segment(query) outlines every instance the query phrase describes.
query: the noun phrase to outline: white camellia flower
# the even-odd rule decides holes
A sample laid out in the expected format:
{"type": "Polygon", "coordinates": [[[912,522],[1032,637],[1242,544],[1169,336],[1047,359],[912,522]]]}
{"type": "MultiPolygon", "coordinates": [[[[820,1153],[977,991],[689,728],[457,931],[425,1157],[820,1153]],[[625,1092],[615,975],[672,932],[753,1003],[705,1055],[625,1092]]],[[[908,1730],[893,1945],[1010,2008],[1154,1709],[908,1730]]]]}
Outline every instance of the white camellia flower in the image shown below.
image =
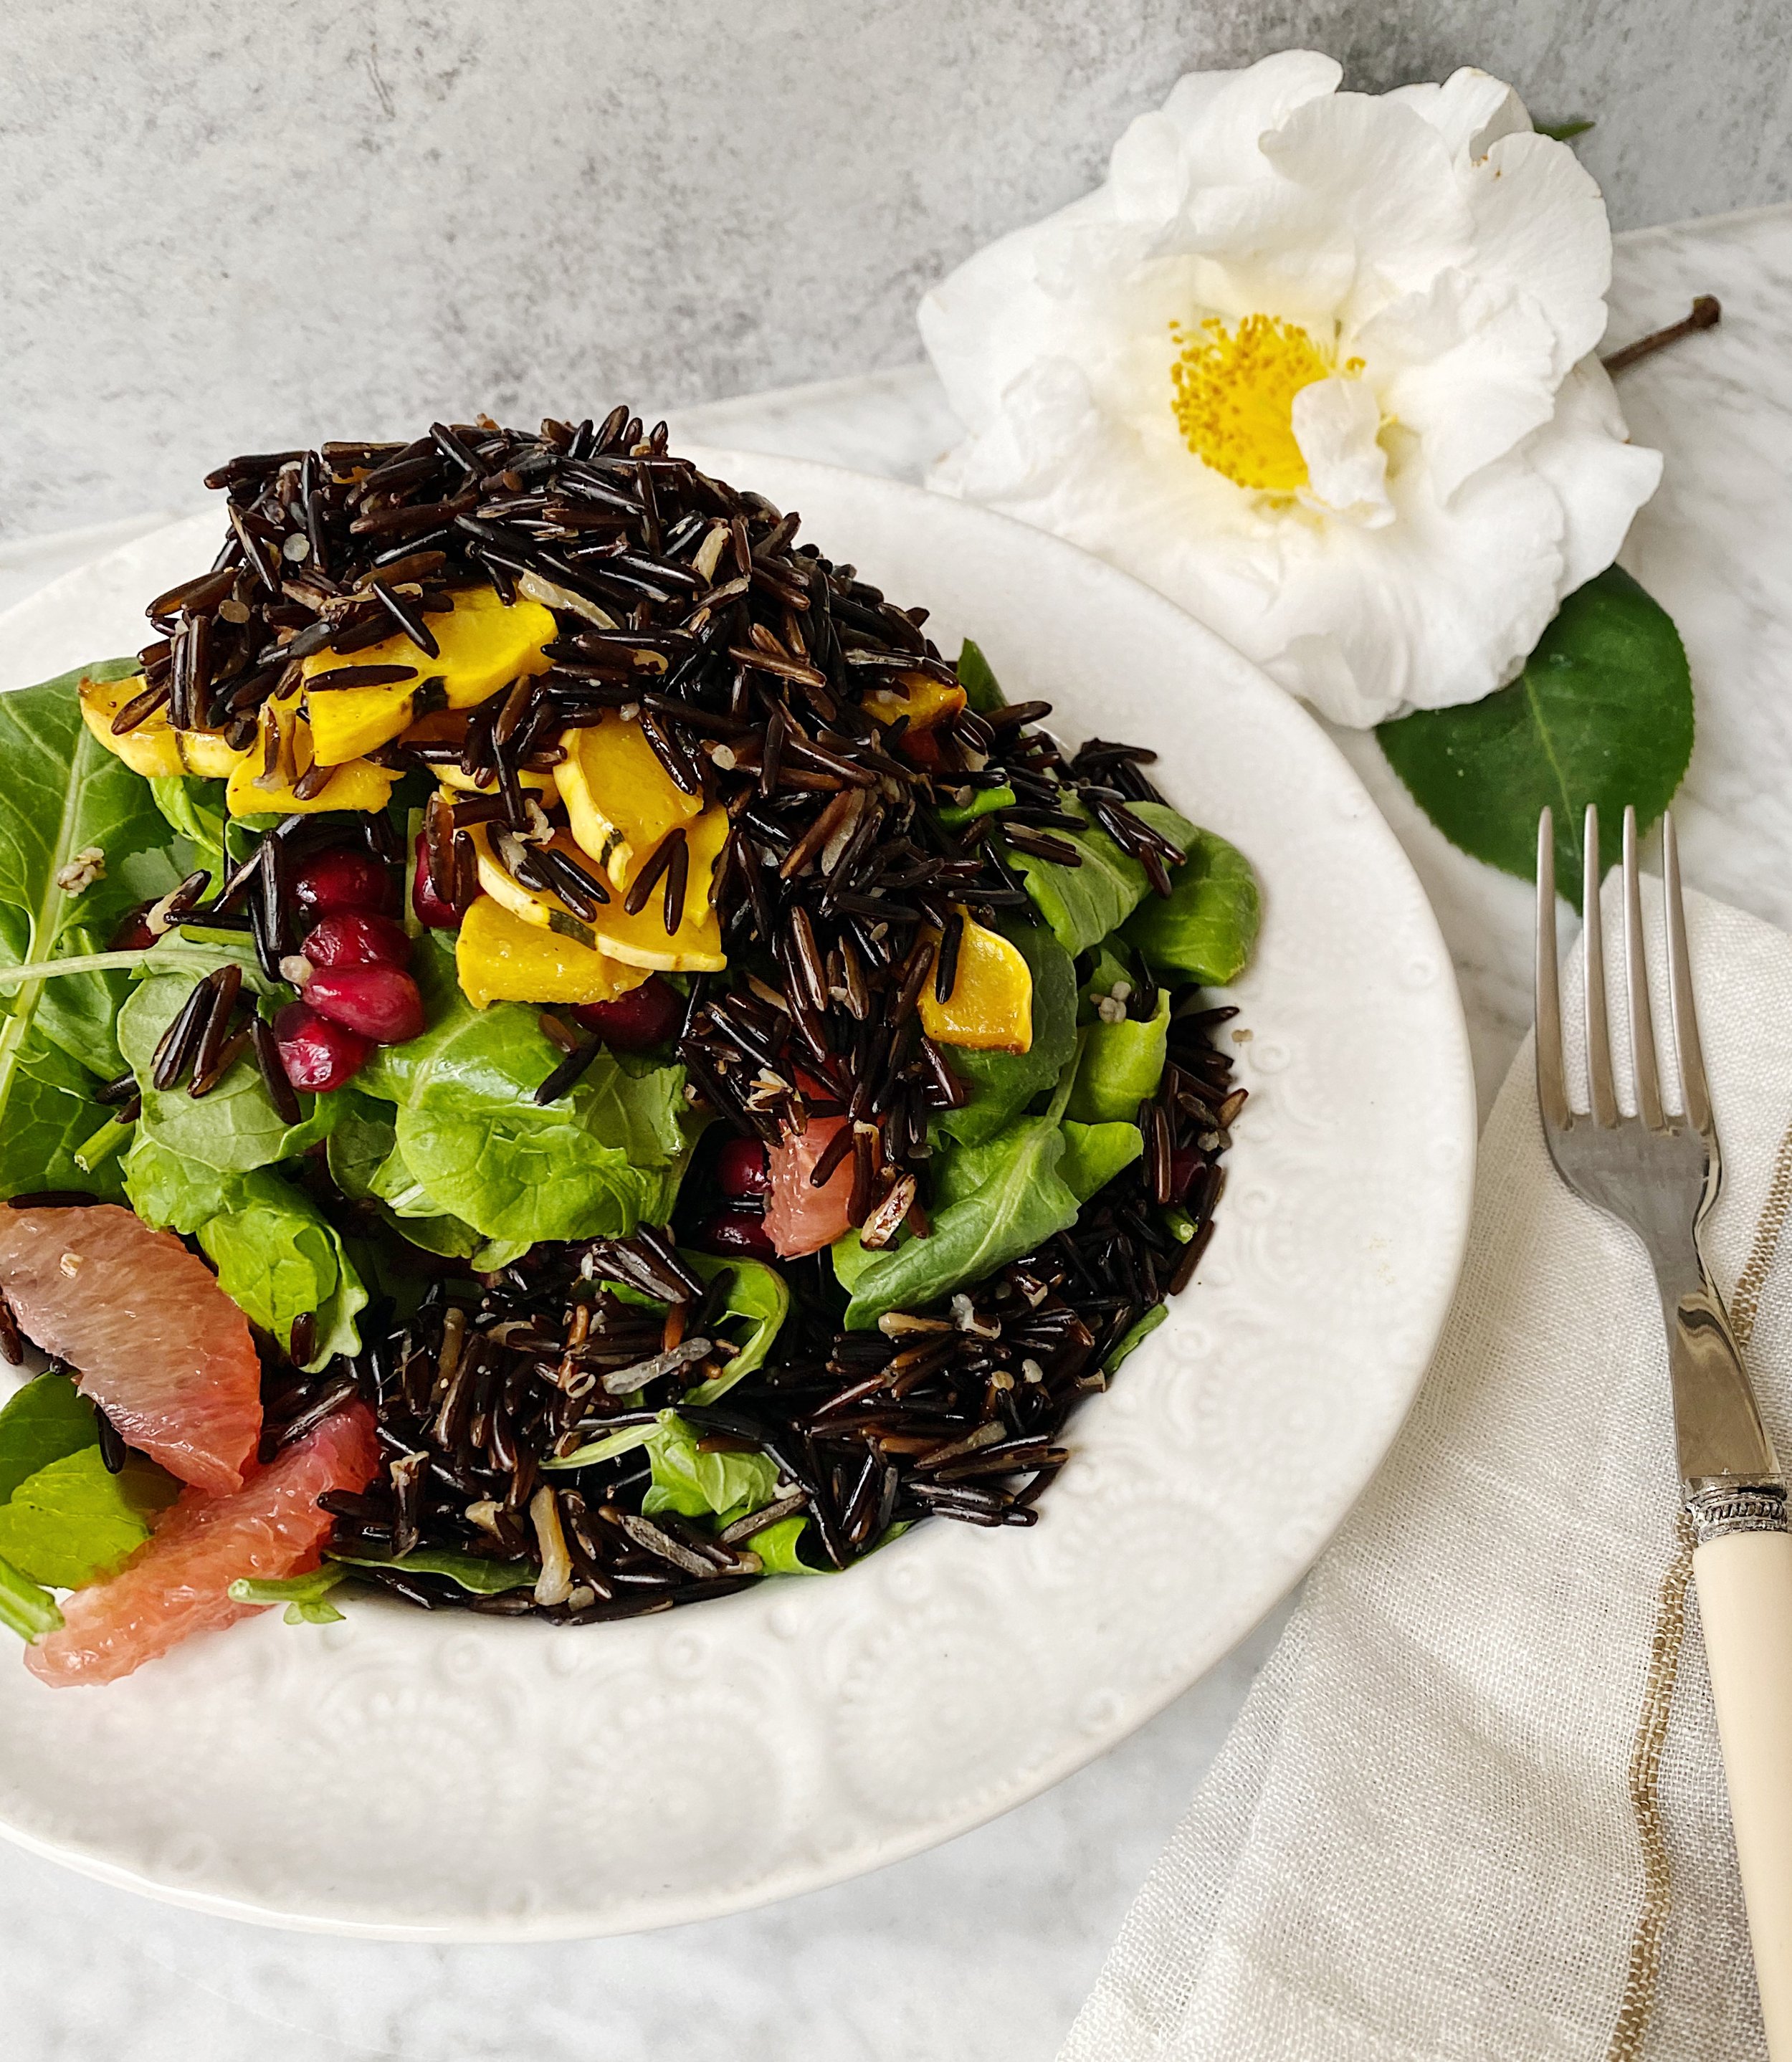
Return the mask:
{"type": "Polygon", "coordinates": [[[1159,112],[1135,120],[1113,152],[1107,183],[1085,199],[977,253],[922,302],[921,331],[967,434],[930,482],[1059,534],[1148,580],[1338,722],[1366,726],[1402,710],[1478,700],[1517,672],[1565,595],[1609,564],[1660,475],[1660,455],[1633,447],[1595,349],[1605,328],[1612,243],[1600,191],[1567,146],[1536,134],[1513,90],[1479,70],[1376,97],[1340,93],[1336,62],[1294,50],[1237,72],[1185,75],[1159,112]]]}

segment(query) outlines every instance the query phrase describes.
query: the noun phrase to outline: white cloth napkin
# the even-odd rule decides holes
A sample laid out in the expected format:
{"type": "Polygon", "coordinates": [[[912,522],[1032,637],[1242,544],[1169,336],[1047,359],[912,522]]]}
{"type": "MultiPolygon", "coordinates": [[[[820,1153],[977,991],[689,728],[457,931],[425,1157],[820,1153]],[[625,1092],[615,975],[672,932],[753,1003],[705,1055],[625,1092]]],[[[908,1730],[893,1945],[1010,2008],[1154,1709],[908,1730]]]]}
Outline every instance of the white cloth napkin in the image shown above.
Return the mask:
{"type": "MultiPolygon", "coordinates": [[[[1540,1132],[1527,1043],[1487,1122],[1465,1275],[1427,1384],[1387,1466],[1325,1557],[1223,1753],[1143,1891],[1063,2052],[1062,2062],[1443,2062],[1747,2061],[1764,2053],[1709,1690],[1677,1510],[1665,1350],[1652,1278],[1640,1246],[1569,1192],[1553,1173],[1540,1132]]],[[[1726,905],[1689,897],[1693,956],[1726,1177],[1710,1245],[1781,1456],[1792,1455],[1792,1284],[1773,1262],[1792,1186],[1792,939],[1726,905]]]]}

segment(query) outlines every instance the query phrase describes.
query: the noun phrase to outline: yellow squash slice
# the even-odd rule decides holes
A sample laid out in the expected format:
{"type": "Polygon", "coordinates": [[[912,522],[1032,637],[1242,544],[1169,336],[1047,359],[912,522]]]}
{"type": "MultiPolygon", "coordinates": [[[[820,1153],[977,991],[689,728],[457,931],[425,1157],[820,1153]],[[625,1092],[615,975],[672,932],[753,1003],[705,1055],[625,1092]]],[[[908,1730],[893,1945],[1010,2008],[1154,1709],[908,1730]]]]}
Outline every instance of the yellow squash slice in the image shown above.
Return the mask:
{"type": "MultiPolygon", "coordinates": [[[[688,884],[685,909],[677,933],[669,937],[664,928],[662,896],[657,888],[638,915],[629,916],[618,892],[589,921],[574,913],[557,895],[527,888],[515,880],[496,857],[488,824],[469,828],[481,886],[490,897],[524,921],[641,969],[682,972],[721,971],[727,964],[721,945],[719,922],[711,905],[698,915],[688,884]]],[[[589,872],[593,870],[589,856],[564,832],[556,832],[552,844],[589,872]]]]}
{"type": "Polygon", "coordinates": [[[297,715],[293,697],[275,704],[287,733],[275,782],[264,787],[257,780],[263,765],[263,747],[260,737],[234,764],[225,791],[226,808],[231,816],[332,811],[376,812],[384,809],[398,775],[360,758],[340,764],[318,794],[302,797],[294,792],[294,784],[311,768],[315,756],[313,738],[307,725],[297,715]]]}
{"type": "Polygon", "coordinates": [[[456,592],[451,611],[427,618],[427,626],[440,647],[440,656],[432,660],[401,632],[350,654],[318,652],[301,662],[309,715],[319,755],[327,763],[343,764],[402,735],[411,724],[416,693],[426,680],[438,680],[450,710],[471,708],[520,676],[540,673],[552,664],[542,648],[557,635],[553,615],[538,603],[524,600],[507,605],[488,587],[456,592]],[[331,690],[316,684],[331,671],[371,665],[415,667],[415,680],[394,684],[331,690]]]}
{"type": "Polygon", "coordinates": [[[1032,1044],[1031,971],[1023,955],[1008,940],[973,921],[961,905],[963,929],[951,991],[943,1003],[936,999],[931,976],[922,987],[918,1003],[923,1029],[934,1042],[974,1049],[1026,1053],[1032,1044]]]}
{"type": "Polygon", "coordinates": [[[906,715],[910,734],[928,731],[965,706],[966,698],[962,687],[950,686],[927,674],[912,672],[898,675],[892,684],[873,689],[864,696],[863,705],[867,713],[888,726],[906,715]]]}
{"type": "Polygon", "coordinates": [[[243,754],[232,751],[220,732],[203,730],[178,731],[169,723],[165,706],[123,735],[114,734],[110,725],[119,710],[144,688],[141,673],[106,683],[84,678],[78,690],[83,720],[95,738],[134,771],[147,779],[189,774],[205,778],[227,778],[243,754]]]}
{"type": "Polygon", "coordinates": [[[616,714],[594,726],[568,729],[561,738],[568,756],[557,771],[558,788],[576,841],[619,889],[625,889],[669,830],[697,818],[702,808],[701,797],[686,794],[673,782],[636,721],[616,714]]]}
{"type": "Polygon", "coordinates": [[[526,920],[488,895],[476,899],[460,925],[456,944],[456,965],[460,986],[474,1007],[482,1009],[495,1001],[513,1001],[571,1005],[613,1001],[648,978],[646,969],[624,965],[556,932],[526,920]]]}

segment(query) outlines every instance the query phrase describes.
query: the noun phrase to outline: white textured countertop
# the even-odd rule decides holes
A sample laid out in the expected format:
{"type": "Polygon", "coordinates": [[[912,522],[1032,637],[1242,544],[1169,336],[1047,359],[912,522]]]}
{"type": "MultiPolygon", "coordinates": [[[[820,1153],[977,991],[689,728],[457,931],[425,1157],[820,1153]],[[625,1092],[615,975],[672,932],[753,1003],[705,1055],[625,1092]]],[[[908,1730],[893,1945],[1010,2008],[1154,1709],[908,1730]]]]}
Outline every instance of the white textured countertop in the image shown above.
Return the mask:
{"type": "MultiPolygon", "coordinates": [[[[142,1902],[0,1845],[0,2047],[26,2062],[319,2062],[345,2056],[394,2056],[431,2062],[661,2062],[669,2054],[705,2062],[1044,2062],[1056,2049],[1139,1883],[1215,1751],[1273,1637],[1280,1615],[1214,1673],[1107,1758],[981,1831],[868,1878],[757,1913],[634,1939],[537,1947],[422,1948],[282,1935],[142,1902]]],[[[1622,239],[1613,295],[1614,343],[1678,317],[1695,291],[1719,295],[1724,324],[1625,375],[1621,391],[1635,438],[1668,454],[1664,487],[1637,524],[1624,560],[1674,616],[1690,650],[1698,695],[1698,743],[1677,809],[1689,877],[1698,886],[1792,929],[1792,381],[1783,340],[1792,324],[1792,208],[1622,239]]],[[[1411,808],[1369,736],[1339,736],[1407,848],[1436,905],[1462,981],[1485,1108],[1528,1018],[1529,890],[1454,852],[1411,808]]],[[[686,434],[915,479],[954,432],[931,376],[918,369],[689,410],[673,423],[686,434]]],[[[162,520],[148,518],[0,551],[0,606],[162,520]]]]}

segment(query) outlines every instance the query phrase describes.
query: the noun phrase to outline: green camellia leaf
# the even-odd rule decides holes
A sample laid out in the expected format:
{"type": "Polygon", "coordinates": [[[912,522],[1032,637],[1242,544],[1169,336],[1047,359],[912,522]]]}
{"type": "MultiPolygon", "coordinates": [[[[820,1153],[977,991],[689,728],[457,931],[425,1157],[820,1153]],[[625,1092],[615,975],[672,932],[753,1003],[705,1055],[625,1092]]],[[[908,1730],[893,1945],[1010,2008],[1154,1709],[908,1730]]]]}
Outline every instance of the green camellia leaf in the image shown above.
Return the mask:
{"type": "Polygon", "coordinates": [[[1662,813],[1683,776],[1693,748],[1695,713],[1686,652],[1671,620],[1632,577],[1615,565],[1569,596],[1517,680],[1481,702],[1413,714],[1379,727],[1377,735],[1390,764],[1438,828],[1465,851],[1521,878],[1533,878],[1537,816],[1545,804],[1553,812],[1557,883],[1579,906],[1581,819],[1589,802],[1600,808],[1601,869],[1620,859],[1623,808],[1632,804],[1644,829],[1662,813]]]}

